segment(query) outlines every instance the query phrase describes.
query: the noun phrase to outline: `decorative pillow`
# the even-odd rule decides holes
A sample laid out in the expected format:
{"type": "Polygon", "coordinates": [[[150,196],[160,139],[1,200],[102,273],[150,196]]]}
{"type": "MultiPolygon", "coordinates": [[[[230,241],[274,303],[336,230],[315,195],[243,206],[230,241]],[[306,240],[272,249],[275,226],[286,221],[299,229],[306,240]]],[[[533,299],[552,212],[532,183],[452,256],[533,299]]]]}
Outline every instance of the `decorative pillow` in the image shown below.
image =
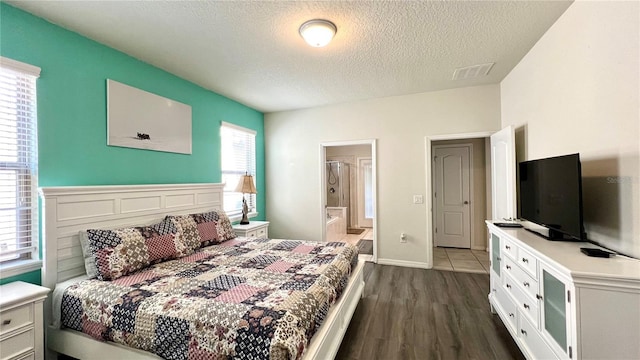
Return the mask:
{"type": "Polygon", "coordinates": [[[179,229],[171,220],[165,219],[161,222],[150,226],[125,228],[113,230],[107,230],[91,229],[87,230],[90,251],[93,255],[98,273],[97,277],[101,280],[113,280],[146,267],[152,264],[186,255],[186,249],[179,229]]]}
{"type": "Polygon", "coordinates": [[[88,235],[86,231],[79,231],[79,238],[84,260],[86,273],[89,279],[96,278],[98,273],[94,256],[90,249],[88,235]]]}
{"type": "Polygon", "coordinates": [[[181,231],[183,235],[183,242],[188,250],[194,251],[199,248],[206,246],[223,242],[235,238],[236,236],[228,216],[222,211],[212,211],[204,213],[177,216],[168,216],[181,231]]]}

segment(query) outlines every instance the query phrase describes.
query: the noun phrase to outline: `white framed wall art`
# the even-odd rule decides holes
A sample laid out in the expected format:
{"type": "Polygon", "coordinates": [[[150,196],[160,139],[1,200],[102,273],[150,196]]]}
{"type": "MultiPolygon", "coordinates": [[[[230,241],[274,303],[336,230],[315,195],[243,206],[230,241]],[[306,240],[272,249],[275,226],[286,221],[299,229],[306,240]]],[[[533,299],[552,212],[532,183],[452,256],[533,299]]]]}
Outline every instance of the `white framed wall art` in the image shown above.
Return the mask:
{"type": "Polygon", "coordinates": [[[192,111],[191,106],[145,91],[121,83],[107,78],[107,145],[186,154],[192,154],[192,111]]]}

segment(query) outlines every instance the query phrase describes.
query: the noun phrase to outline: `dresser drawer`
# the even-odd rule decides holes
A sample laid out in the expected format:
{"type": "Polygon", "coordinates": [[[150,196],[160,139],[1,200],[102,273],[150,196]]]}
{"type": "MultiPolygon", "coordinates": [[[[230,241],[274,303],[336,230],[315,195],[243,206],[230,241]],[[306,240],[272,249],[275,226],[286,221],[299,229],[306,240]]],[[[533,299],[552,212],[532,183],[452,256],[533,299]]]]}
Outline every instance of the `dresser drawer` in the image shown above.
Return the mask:
{"type": "Polygon", "coordinates": [[[507,274],[504,275],[504,285],[503,290],[512,296],[513,299],[520,314],[528,317],[529,319],[535,326],[537,329],[539,322],[539,312],[538,301],[530,298],[516,283],[514,279],[507,274]]]}
{"type": "Polygon", "coordinates": [[[12,358],[21,354],[26,353],[34,349],[35,339],[35,330],[32,328],[27,331],[20,333],[2,340],[0,343],[0,360],[4,360],[12,358]]]}
{"type": "Polygon", "coordinates": [[[21,327],[25,326],[29,324],[33,323],[33,304],[27,304],[15,308],[3,311],[0,314],[0,335],[3,335],[21,327]]]}
{"type": "Polygon", "coordinates": [[[543,339],[535,326],[525,317],[519,317],[519,323],[518,336],[519,336],[533,359],[558,359],[557,355],[552,350],[543,339]]]}
{"type": "Polygon", "coordinates": [[[501,237],[502,243],[502,247],[501,249],[502,253],[514,260],[518,259],[518,248],[512,241],[505,237],[501,237]]]}
{"type": "Polygon", "coordinates": [[[534,278],[520,266],[512,260],[507,258],[504,262],[504,272],[512,276],[516,283],[533,299],[537,299],[539,289],[537,280],[534,278]]]}
{"type": "Polygon", "coordinates": [[[517,261],[525,271],[535,279],[537,280],[537,259],[531,254],[527,251],[519,247],[517,261]]]}
{"type": "Polygon", "coordinates": [[[35,352],[30,352],[22,356],[15,359],[16,360],[35,360],[35,352]]]}
{"type": "Polygon", "coordinates": [[[517,308],[514,302],[511,298],[506,292],[504,288],[498,287],[495,292],[496,298],[499,304],[502,309],[507,320],[506,324],[510,326],[512,330],[517,330],[517,319],[516,321],[517,308]]]}
{"type": "Polygon", "coordinates": [[[267,230],[269,228],[265,227],[262,227],[256,230],[256,237],[261,238],[266,238],[268,237],[267,230]]]}
{"type": "Polygon", "coordinates": [[[0,286],[0,334],[0,360],[24,360],[28,359],[35,360],[44,360],[44,329],[42,316],[43,312],[43,303],[50,289],[44,287],[20,281],[15,281],[0,286]]]}
{"type": "Polygon", "coordinates": [[[255,230],[250,230],[252,231],[247,231],[245,236],[248,237],[256,237],[257,235],[257,231],[255,230]]]}

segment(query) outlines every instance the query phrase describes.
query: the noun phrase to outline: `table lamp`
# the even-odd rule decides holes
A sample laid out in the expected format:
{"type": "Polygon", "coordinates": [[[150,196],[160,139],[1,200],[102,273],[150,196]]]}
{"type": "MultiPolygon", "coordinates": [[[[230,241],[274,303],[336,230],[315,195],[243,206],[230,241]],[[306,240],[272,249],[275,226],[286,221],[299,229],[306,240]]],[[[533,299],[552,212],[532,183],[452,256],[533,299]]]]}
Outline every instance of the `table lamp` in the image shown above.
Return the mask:
{"type": "Polygon", "coordinates": [[[234,192],[239,192],[243,193],[243,204],[242,211],[243,217],[239,224],[249,224],[248,215],[249,210],[247,204],[244,194],[256,194],[257,192],[253,180],[253,176],[246,173],[245,175],[241,176],[240,180],[234,192]]]}

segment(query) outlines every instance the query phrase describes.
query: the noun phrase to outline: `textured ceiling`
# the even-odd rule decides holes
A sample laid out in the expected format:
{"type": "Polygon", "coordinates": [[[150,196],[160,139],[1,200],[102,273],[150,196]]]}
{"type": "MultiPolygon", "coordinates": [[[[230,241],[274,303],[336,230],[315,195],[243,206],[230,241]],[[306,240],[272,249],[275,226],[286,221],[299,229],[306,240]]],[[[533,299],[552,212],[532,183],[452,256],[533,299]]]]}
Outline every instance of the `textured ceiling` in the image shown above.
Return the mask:
{"type": "Polygon", "coordinates": [[[6,1],[11,4],[202,86],[264,112],[311,107],[370,98],[399,95],[500,82],[572,2],[568,1],[373,1],[344,2],[340,1],[224,1],[6,1]],[[326,48],[311,48],[298,35],[298,28],[305,20],[322,17],[335,23],[339,32],[326,48]],[[488,77],[451,81],[454,68],[496,62],[488,77]]]}

